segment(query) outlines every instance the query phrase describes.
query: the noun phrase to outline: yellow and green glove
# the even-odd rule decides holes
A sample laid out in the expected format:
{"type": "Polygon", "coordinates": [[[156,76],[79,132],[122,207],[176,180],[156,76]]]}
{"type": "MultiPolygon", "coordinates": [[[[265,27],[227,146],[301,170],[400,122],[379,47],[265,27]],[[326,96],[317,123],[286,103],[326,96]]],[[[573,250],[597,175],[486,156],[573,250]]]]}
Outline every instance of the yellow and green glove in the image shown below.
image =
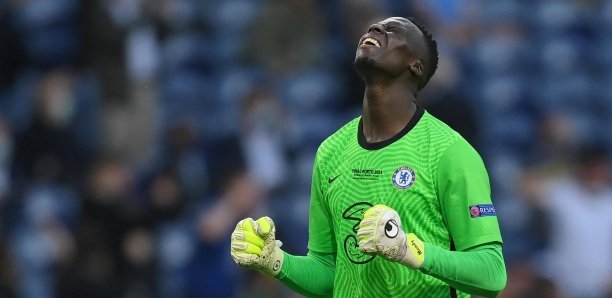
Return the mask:
{"type": "Polygon", "coordinates": [[[363,220],[360,222],[359,229],[357,233],[359,241],[359,249],[364,253],[375,255],[379,255],[386,259],[401,263],[413,269],[418,269],[422,264],[424,260],[424,243],[413,233],[406,234],[404,233],[399,215],[394,209],[384,205],[375,205],[367,210],[364,214],[363,220]]]}
{"type": "Polygon", "coordinates": [[[284,258],[284,253],[280,248],[282,243],[275,239],[275,227],[271,218],[267,217],[262,217],[255,221],[251,218],[247,218],[240,221],[237,225],[231,236],[231,255],[234,260],[239,266],[262,272],[270,276],[276,276],[281,270],[284,258]]]}

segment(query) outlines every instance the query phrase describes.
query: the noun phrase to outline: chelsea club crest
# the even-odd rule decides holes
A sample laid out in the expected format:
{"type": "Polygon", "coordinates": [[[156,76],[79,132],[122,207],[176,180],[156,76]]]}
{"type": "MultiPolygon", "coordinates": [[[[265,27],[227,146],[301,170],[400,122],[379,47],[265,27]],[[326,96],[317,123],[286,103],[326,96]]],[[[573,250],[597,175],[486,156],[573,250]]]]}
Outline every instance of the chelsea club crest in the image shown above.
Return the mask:
{"type": "Polygon", "coordinates": [[[395,171],[392,176],[392,182],[395,187],[399,189],[406,189],[410,187],[414,184],[416,176],[415,177],[415,172],[411,168],[406,166],[402,166],[395,171]]]}

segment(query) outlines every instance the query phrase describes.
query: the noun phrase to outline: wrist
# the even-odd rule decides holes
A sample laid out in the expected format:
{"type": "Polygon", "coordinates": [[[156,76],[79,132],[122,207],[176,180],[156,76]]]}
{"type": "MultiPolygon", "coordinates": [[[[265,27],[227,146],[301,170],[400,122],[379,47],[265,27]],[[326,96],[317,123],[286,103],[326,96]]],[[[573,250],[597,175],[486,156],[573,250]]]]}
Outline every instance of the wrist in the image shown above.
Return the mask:
{"type": "Polygon", "coordinates": [[[284,251],[278,246],[275,246],[275,247],[271,254],[270,255],[270,260],[269,260],[267,265],[262,272],[267,275],[269,276],[276,277],[281,271],[283,266],[285,255],[284,251]]]}
{"type": "Polygon", "coordinates": [[[432,245],[428,243],[424,243],[425,249],[427,252],[425,255],[424,260],[419,270],[424,273],[428,274],[430,272],[434,265],[440,253],[441,248],[438,247],[434,245],[432,245]]]}
{"type": "Polygon", "coordinates": [[[283,254],[281,263],[280,268],[276,274],[271,276],[275,278],[275,279],[282,280],[287,274],[287,268],[291,266],[291,257],[293,256],[284,251],[282,251],[283,254]]]}
{"type": "Polygon", "coordinates": [[[419,239],[415,234],[411,233],[406,234],[406,241],[405,239],[406,247],[406,252],[400,262],[406,266],[413,269],[419,269],[424,262],[425,256],[425,250],[426,250],[424,242],[419,239]]]}

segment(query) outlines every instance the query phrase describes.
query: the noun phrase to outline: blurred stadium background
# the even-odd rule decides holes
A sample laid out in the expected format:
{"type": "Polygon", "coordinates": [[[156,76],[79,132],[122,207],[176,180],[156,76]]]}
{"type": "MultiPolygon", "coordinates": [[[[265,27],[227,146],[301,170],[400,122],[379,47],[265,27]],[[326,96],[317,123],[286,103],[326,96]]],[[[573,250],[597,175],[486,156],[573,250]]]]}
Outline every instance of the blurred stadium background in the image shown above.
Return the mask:
{"type": "Polygon", "coordinates": [[[238,218],[270,214],[275,220],[286,250],[300,255],[306,252],[309,187],[314,152],[322,140],[360,112],[363,86],[351,67],[358,38],[372,22],[388,16],[414,16],[426,22],[441,46],[440,70],[420,96],[421,105],[463,134],[482,153],[489,170],[502,229],[509,279],[504,297],[612,297],[612,198],[609,155],[612,142],[612,1],[580,0],[437,0],[433,1],[313,0],[1,0],[0,9],[0,297],[46,298],[51,297],[295,297],[286,288],[270,279],[237,268],[229,256],[229,235],[238,218]]]}

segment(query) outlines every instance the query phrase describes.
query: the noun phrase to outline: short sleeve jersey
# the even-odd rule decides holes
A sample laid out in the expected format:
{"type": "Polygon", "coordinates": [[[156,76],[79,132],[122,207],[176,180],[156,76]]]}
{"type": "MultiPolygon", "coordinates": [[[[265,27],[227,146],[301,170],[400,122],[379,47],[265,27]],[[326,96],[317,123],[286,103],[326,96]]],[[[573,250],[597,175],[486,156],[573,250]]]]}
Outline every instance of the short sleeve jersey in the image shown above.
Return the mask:
{"type": "Polygon", "coordinates": [[[491,202],[489,179],[483,161],[474,148],[456,132],[427,112],[419,108],[403,130],[387,141],[368,144],[363,135],[361,117],[354,119],[323,142],[317,151],[313,172],[309,221],[309,236],[308,249],[316,252],[336,254],[336,270],[334,284],[334,297],[449,297],[454,290],[443,282],[433,277],[382,258],[364,254],[359,251],[356,232],[364,211],[376,204],[384,204],[396,210],[400,216],[404,232],[412,232],[425,242],[445,249],[462,251],[481,244],[502,241],[494,208],[491,202]]]}

